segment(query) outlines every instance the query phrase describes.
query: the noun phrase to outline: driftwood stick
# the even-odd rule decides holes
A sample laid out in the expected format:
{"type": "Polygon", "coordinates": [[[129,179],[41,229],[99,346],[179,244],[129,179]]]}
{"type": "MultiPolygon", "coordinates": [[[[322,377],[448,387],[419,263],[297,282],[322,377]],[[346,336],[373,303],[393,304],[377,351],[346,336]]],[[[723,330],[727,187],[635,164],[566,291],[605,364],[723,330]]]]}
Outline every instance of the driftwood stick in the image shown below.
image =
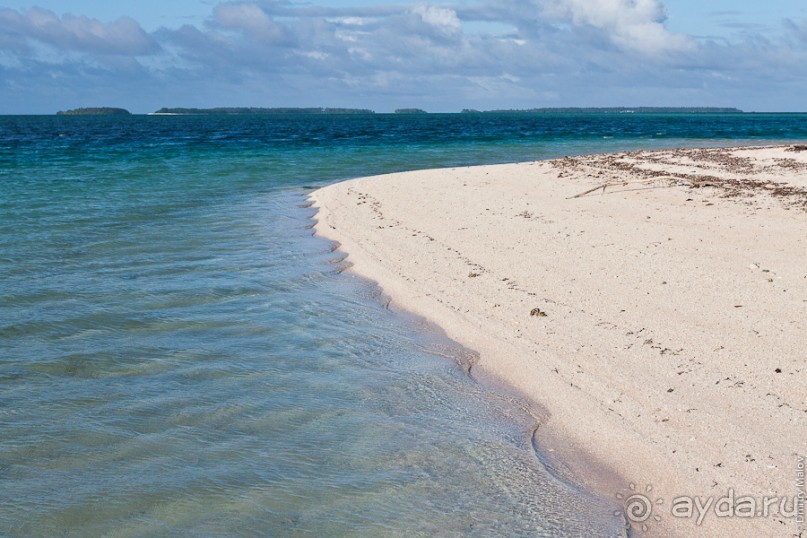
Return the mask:
{"type": "Polygon", "coordinates": [[[623,186],[639,184],[651,184],[663,180],[668,180],[677,181],[683,179],[675,176],[660,176],[658,177],[652,177],[635,181],[625,180],[624,181],[614,180],[604,183],[571,197],[567,197],[566,199],[573,199],[581,197],[601,189],[605,192],[605,187],[621,185],[623,186]]]}
{"type": "Polygon", "coordinates": [[[597,190],[601,189],[604,191],[607,186],[611,186],[615,183],[609,181],[603,184],[599,185],[584,192],[578,194],[571,197],[566,198],[571,199],[578,198],[591,193],[597,190]]]}

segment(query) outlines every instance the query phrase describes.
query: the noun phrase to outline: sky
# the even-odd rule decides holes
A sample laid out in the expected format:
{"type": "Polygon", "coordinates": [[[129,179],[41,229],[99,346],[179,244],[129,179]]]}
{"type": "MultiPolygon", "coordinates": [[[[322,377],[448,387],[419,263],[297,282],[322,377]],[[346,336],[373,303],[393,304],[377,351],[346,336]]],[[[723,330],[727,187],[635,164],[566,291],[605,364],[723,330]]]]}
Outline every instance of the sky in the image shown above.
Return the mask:
{"type": "Polygon", "coordinates": [[[223,2],[219,0],[69,0],[0,0],[0,114],[52,113],[58,110],[87,106],[120,106],[139,114],[166,107],[258,106],[263,107],[315,106],[368,108],[381,112],[414,107],[433,112],[569,106],[728,106],[750,111],[807,111],[807,2],[800,0],[528,0],[381,1],[363,0],[264,0],[223,2]]]}

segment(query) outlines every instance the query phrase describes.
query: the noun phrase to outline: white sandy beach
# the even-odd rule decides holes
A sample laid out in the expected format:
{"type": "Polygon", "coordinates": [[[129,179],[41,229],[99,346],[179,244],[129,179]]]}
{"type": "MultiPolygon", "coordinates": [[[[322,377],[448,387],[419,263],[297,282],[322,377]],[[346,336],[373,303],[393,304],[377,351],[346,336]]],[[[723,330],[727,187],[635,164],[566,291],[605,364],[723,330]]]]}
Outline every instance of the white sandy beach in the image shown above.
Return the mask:
{"type": "Polygon", "coordinates": [[[412,172],[352,180],[314,191],[312,198],[319,209],[317,233],[339,242],[356,272],[378,282],[396,305],[434,321],[453,339],[480,353],[474,371],[514,386],[544,410],[537,436],[543,450],[570,469],[574,479],[608,497],[641,493],[655,502],[651,517],[632,526],[639,536],[800,536],[797,520],[778,515],[778,497],[786,497],[789,510],[797,493],[797,457],[807,455],[807,151],[798,146],[641,152],[560,159],[553,161],[412,172]],[[761,512],[764,497],[777,497],[768,517],[718,517],[712,505],[700,522],[671,514],[673,499],[683,497],[717,501],[731,490],[736,498],[751,497],[761,512]]]}

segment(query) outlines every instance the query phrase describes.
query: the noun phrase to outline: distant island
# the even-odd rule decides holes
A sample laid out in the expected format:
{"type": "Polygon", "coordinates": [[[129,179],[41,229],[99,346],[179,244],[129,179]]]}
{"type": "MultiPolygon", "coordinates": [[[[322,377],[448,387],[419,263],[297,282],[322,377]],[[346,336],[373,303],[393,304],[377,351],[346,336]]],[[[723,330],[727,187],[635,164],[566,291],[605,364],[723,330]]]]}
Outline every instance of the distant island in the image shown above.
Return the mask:
{"type": "Polygon", "coordinates": [[[152,114],[158,115],[270,115],[293,114],[375,114],[373,110],[365,109],[343,108],[323,108],[319,107],[303,108],[286,107],[278,108],[238,107],[194,108],[167,108],[163,107],[152,114]]]}
{"type": "Polygon", "coordinates": [[[57,115],[68,115],[72,116],[81,115],[90,115],[94,116],[101,115],[130,115],[129,111],[123,108],[107,107],[87,107],[85,108],[79,108],[61,111],[57,111],[57,115]]]}
{"type": "Polygon", "coordinates": [[[461,113],[619,113],[623,114],[628,113],[643,113],[666,114],[685,113],[690,114],[694,113],[713,114],[731,114],[744,113],[740,109],[728,107],[552,107],[551,108],[509,109],[481,111],[472,109],[463,109],[461,113]]]}
{"type": "MultiPolygon", "coordinates": [[[[643,107],[553,107],[522,109],[496,109],[492,110],[462,109],[461,114],[541,114],[564,113],[599,114],[742,114],[741,109],[730,107],[643,107]]],[[[155,115],[283,115],[376,114],[372,109],[315,107],[222,107],[206,108],[164,107],[150,114],[155,115]]],[[[132,115],[129,111],[123,108],[111,107],[84,107],[67,110],[58,111],[56,115],[79,116],[122,115],[132,115]]],[[[394,110],[394,114],[429,114],[426,110],[418,108],[399,108],[394,110]]]]}

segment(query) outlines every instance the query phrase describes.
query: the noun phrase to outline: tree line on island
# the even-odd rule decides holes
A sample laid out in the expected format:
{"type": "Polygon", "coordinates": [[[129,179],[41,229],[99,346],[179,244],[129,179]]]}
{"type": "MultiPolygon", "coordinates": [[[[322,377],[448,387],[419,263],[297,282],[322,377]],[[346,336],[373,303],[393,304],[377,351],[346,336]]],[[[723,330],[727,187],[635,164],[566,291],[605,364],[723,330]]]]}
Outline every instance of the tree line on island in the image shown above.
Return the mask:
{"type": "MultiPolygon", "coordinates": [[[[740,109],[728,107],[562,107],[488,110],[462,109],[461,114],[528,114],[573,113],[593,114],[602,113],[673,114],[733,114],[744,113],[740,109]]],[[[158,115],[280,115],[303,114],[311,115],[346,114],[375,114],[375,111],[369,109],[310,107],[306,108],[288,107],[265,108],[261,107],[223,107],[207,108],[163,107],[151,114],[158,115]]],[[[76,116],[83,115],[131,115],[127,109],[112,107],[85,107],[56,112],[59,115],[76,116]]],[[[394,113],[403,115],[420,114],[429,114],[425,110],[417,108],[397,108],[394,113]]]]}
{"type": "Polygon", "coordinates": [[[181,107],[173,108],[164,108],[155,111],[154,114],[161,115],[255,115],[278,114],[374,114],[375,112],[369,109],[337,108],[311,107],[306,108],[284,107],[271,108],[253,107],[226,107],[204,108],[185,108],[181,107]]]}
{"type": "MultiPolygon", "coordinates": [[[[481,111],[472,109],[463,109],[460,113],[518,113],[523,114],[546,113],[688,113],[742,113],[742,110],[731,107],[551,107],[547,108],[515,109],[502,109],[481,111]]],[[[223,107],[221,108],[162,108],[154,114],[318,114],[375,114],[374,110],[366,109],[338,108],[253,108],[223,107]]],[[[418,108],[396,108],[394,114],[429,114],[426,110],[418,108]]]]}
{"type": "Polygon", "coordinates": [[[66,115],[70,116],[79,115],[130,115],[130,113],[127,109],[112,107],[87,107],[83,108],[79,108],[61,111],[57,111],[57,115],[66,115]]]}
{"type": "Polygon", "coordinates": [[[481,111],[473,109],[463,109],[461,113],[640,113],[658,114],[679,113],[691,114],[695,113],[716,114],[730,114],[743,113],[741,109],[730,107],[644,107],[550,107],[526,109],[502,109],[481,111]]]}

